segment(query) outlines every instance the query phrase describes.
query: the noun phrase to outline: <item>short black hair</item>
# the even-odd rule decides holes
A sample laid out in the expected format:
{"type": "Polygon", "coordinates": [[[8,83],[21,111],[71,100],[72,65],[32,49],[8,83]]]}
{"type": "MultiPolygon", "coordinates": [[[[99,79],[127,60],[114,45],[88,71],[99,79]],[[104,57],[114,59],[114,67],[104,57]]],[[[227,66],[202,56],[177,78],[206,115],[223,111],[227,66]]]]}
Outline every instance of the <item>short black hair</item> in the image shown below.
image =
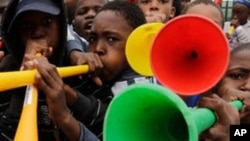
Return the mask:
{"type": "Polygon", "coordinates": [[[135,29],[136,28],[141,25],[146,23],[146,19],[143,12],[142,11],[138,6],[134,4],[127,1],[111,1],[102,6],[98,12],[99,14],[101,11],[110,10],[116,12],[124,17],[128,24],[135,29]]]}

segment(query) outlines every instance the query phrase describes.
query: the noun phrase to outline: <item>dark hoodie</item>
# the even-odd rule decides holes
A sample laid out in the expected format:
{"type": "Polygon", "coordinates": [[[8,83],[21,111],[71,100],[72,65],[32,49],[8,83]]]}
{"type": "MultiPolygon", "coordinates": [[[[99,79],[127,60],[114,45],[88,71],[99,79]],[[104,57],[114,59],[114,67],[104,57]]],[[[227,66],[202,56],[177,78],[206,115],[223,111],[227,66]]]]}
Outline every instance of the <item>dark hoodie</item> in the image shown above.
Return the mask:
{"type": "MultiPolygon", "coordinates": [[[[25,49],[24,45],[20,42],[20,35],[17,31],[17,24],[20,19],[20,15],[16,17],[13,23],[12,23],[16,10],[17,5],[20,0],[12,0],[9,4],[3,17],[2,24],[2,34],[6,49],[11,54],[13,58],[13,62],[9,67],[4,70],[9,71],[19,70],[24,54],[24,49],[25,49]]],[[[25,91],[25,87],[19,88],[0,93],[1,97],[6,96],[11,96],[11,99],[7,108],[1,111],[0,124],[0,140],[3,141],[8,140],[7,138],[13,139],[15,135],[16,130],[22,109],[23,105],[25,91]]],[[[39,94],[38,109],[38,119],[39,141],[50,141],[55,140],[53,132],[55,131],[54,126],[48,115],[48,110],[45,99],[43,94],[39,94]]],[[[57,4],[60,9],[59,19],[60,27],[60,33],[61,31],[59,42],[60,40],[59,49],[53,58],[53,62],[50,62],[58,66],[64,66],[64,55],[66,48],[67,25],[67,21],[64,4],[64,0],[52,0],[57,4]]],[[[1,104],[8,101],[1,100],[1,104]]],[[[4,98],[7,100],[9,98],[4,98]]]]}

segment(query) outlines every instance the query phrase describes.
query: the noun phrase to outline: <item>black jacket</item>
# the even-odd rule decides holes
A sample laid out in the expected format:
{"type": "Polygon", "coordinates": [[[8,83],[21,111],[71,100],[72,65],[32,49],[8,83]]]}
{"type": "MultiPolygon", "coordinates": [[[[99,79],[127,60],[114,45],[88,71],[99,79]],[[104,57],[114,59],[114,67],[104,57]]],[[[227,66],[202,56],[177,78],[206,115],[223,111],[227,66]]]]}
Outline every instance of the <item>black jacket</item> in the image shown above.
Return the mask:
{"type": "MultiPolygon", "coordinates": [[[[12,139],[14,138],[16,130],[18,124],[22,109],[23,105],[25,90],[26,86],[21,88],[18,88],[0,93],[0,99],[1,97],[0,104],[1,108],[0,123],[0,140],[3,141],[7,140],[8,137],[12,139]]],[[[19,15],[15,20],[10,28],[10,24],[14,17],[17,5],[20,0],[12,0],[9,4],[7,8],[3,17],[2,24],[2,34],[5,45],[8,52],[12,57],[12,63],[9,67],[4,69],[4,71],[15,71],[19,70],[24,54],[24,44],[23,46],[20,39],[20,35],[17,31],[17,21],[20,20],[19,15]]],[[[48,110],[44,96],[40,91],[39,93],[38,109],[37,115],[38,113],[38,124],[39,140],[44,141],[50,141],[55,140],[53,133],[55,131],[53,122],[49,119],[48,110]]],[[[63,34],[60,34],[60,43],[59,47],[62,48],[55,54],[56,61],[52,62],[57,66],[64,66],[64,56],[66,51],[67,25],[67,18],[65,10],[64,1],[62,0],[53,0],[59,6],[61,11],[59,15],[60,25],[60,30],[63,34]]]]}

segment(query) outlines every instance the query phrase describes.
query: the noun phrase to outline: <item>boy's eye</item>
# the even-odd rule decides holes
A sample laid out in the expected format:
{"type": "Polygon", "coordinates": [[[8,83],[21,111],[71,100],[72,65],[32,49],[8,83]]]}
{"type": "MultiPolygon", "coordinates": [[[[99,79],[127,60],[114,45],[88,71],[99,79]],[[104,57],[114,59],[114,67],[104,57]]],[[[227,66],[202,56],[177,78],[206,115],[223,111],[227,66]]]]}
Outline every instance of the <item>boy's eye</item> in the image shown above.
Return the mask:
{"type": "Polygon", "coordinates": [[[88,38],[88,42],[91,43],[95,42],[96,38],[91,36],[88,38]]]}
{"type": "Polygon", "coordinates": [[[141,3],[145,4],[149,3],[149,0],[142,0],[141,3]]]}
{"type": "Polygon", "coordinates": [[[162,0],[159,2],[164,3],[168,3],[170,1],[168,0],[162,0]]]}
{"type": "Polygon", "coordinates": [[[246,78],[247,77],[246,74],[238,73],[233,73],[229,75],[229,77],[235,80],[242,80],[246,78]]]}
{"type": "Polygon", "coordinates": [[[32,24],[23,22],[22,24],[21,22],[21,26],[20,26],[22,30],[26,30],[34,28],[33,27],[33,25],[32,24]]]}
{"type": "Polygon", "coordinates": [[[113,42],[114,40],[114,38],[110,37],[109,37],[106,39],[110,42],[113,42]]]}
{"type": "Polygon", "coordinates": [[[99,12],[98,11],[101,7],[100,6],[96,6],[94,9],[95,12],[99,12]]]}
{"type": "Polygon", "coordinates": [[[77,13],[77,15],[83,15],[87,13],[88,12],[88,8],[84,8],[80,9],[77,13]]]}
{"type": "Polygon", "coordinates": [[[117,38],[113,37],[107,37],[107,41],[109,42],[113,42],[119,40],[117,38]]]}
{"type": "Polygon", "coordinates": [[[42,22],[43,22],[44,25],[50,25],[52,22],[53,21],[51,17],[45,17],[42,22]]]}

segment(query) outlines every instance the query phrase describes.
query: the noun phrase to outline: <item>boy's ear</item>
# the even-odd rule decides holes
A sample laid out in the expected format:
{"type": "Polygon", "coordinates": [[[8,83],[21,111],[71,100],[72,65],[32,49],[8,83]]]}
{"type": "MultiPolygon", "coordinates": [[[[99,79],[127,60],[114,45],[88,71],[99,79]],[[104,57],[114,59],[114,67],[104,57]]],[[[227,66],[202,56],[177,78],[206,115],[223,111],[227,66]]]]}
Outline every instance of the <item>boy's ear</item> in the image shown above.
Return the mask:
{"type": "Polygon", "coordinates": [[[175,17],[176,9],[175,7],[171,7],[169,18],[170,16],[170,18],[174,18],[175,17]]]}

